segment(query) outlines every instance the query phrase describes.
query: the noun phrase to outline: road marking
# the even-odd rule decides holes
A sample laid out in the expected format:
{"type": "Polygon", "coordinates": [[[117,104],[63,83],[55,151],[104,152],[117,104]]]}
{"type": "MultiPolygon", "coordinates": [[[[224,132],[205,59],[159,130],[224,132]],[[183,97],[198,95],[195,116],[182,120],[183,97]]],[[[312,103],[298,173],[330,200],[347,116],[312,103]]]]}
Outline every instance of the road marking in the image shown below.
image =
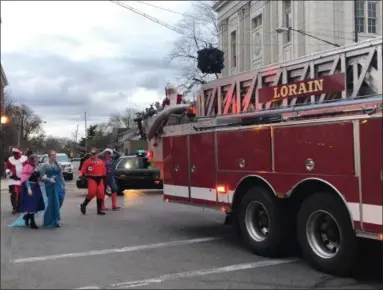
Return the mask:
{"type": "MultiPolygon", "coordinates": [[[[258,268],[278,265],[282,264],[293,263],[299,261],[298,259],[290,259],[282,260],[276,259],[278,260],[267,260],[250,263],[239,264],[216,268],[191,271],[168,274],[157,277],[144,280],[128,281],[120,283],[112,284],[106,287],[101,288],[114,288],[121,289],[132,288],[150,285],[151,284],[161,283],[169,281],[172,281],[184,278],[191,278],[209,275],[214,274],[219,274],[226,273],[243,270],[253,269],[258,268]]],[[[91,289],[83,287],[84,288],[75,288],[78,289],[91,289]]]]}
{"type": "Polygon", "coordinates": [[[43,256],[24,258],[16,259],[11,263],[25,263],[42,261],[62,259],[63,258],[69,258],[89,256],[102,255],[116,253],[131,252],[150,249],[154,249],[174,246],[178,246],[192,244],[207,242],[222,239],[222,237],[205,237],[207,238],[202,238],[186,240],[168,242],[153,244],[135,246],[119,248],[101,250],[81,252],[69,253],[64,254],[43,256]]]}
{"type": "Polygon", "coordinates": [[[78,289],[102,289],[102,288],[95,286],[85,286],[87,287],[75,288],[78,289]]]}

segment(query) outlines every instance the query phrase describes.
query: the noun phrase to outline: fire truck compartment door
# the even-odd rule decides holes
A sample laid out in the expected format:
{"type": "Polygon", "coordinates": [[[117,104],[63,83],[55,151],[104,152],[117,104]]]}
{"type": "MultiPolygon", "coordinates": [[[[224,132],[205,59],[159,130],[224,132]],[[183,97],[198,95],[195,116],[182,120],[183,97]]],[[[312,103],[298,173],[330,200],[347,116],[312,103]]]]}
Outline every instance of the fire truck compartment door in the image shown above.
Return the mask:
{"type": "Polygon", "coordinates": [[[216,183],[215,147],[214,133],[202,133],[202,134],[189,135],[190,161],[190,192],[191,200],[199,200],[217,202],[216,183]]]}
{"type": "Polygon", "coordinates": [[[362,209],[363,224],[365,230],[373,232],[381,232],[383,217],[383,212],[382,208],[383,200],[382,194],[383,190],[382,174],[383,162],[383,155],[382,151],[383,145],[381,134],[383,127],[382,118],[377,118],[364,121],[364,120],[359,121],[360,139],[360,153],[362,196],[362,200],[363,204],[362,209]]]}
{"type": "Polygon", "coordinates": [[[185,134],[185,136],[168,137],[163,140],[164,168],[164,194],[171,196],[176,196],[185,200],[189,200],[189,168],[187,151],[188,149],[188,138],[185,134]]]}

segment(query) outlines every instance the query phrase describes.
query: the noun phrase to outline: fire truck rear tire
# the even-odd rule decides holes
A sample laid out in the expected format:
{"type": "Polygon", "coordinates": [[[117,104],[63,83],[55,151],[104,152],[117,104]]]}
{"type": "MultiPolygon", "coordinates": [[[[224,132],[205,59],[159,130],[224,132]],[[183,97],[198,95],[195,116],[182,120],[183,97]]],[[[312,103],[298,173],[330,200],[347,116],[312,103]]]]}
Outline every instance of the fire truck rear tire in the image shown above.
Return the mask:
{"type": "Polygon", "coordinates": [[[262,187],[257,186],[249,189],[241,201],[238,212],[238,223],[243,241],[254,254],[261,256],[272,257],[277,256],[285,252],[289,238],[288,234],[290,228],[287,222],[291,220],[277,199],[266,189],[262,187]]]}
{"type": "Polygon", "coordinates": [[[352,222],[348,211],[343,203],[329,193],[317,193],[307,198],[303,203],[297,216],[297,235],[298,241],[305,259],[312,267],[323,272],[338,276],[348,276],[354,267],[356,258],[357,248],[357,238],[352,226],[352,222]]]}

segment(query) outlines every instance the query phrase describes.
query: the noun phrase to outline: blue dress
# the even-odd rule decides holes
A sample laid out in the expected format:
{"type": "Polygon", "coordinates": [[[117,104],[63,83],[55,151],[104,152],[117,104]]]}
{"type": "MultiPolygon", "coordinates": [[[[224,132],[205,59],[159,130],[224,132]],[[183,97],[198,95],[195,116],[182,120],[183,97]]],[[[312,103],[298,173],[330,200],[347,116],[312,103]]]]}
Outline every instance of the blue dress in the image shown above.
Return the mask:
{"type": "Polygon", "coordinates": [[[45,209],[45,206],[42,192],[39,183],[40,173],[37,168],[35,170],[26,182],[22,185],[21,194],[21,200],[20,204],[21,208],[21,212],[24,213],[34,214],[45,209]],[[28,188],[26,184],[28,182],[32,193],[31,197],[28,193],[28,188]]]}
{"type": "Polygon", "coordinates": [[[61,219],[60,213],[60,209],[63,203],[65,195],[65,183],[62,172],[61,167],[57,164],[53,164],[45,163],[42,167],[41,172],[41,176],[46,175],[49,179],[53,178],[55,181],[55,183],[45,182],[45,190],[46,196],[48,200],[48,204],[45,211],[44,216],[43,226],[47,228],[51,228],[56,227],[59,223],[61,219]]]}

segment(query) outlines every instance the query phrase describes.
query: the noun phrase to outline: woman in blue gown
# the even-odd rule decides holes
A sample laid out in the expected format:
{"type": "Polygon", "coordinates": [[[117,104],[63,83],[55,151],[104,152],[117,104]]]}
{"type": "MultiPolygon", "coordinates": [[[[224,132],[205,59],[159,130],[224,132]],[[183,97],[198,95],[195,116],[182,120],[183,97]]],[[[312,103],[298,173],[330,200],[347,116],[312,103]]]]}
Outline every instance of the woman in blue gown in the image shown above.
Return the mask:
{"type": "Polygon", "coordinates": [[[61,167],[56,160],[56,152],[52,149],[48,154],[48,162],[44,164],[41,169],[41,173],[42,179],[45,183],[45,190],[48,202],[44,215],[43,224],[44,227],[49,228],[60,227],[60,222],[61,218],[60,213],[60,209],[63,203],[65,195],[65,183],[61,167]]]}

